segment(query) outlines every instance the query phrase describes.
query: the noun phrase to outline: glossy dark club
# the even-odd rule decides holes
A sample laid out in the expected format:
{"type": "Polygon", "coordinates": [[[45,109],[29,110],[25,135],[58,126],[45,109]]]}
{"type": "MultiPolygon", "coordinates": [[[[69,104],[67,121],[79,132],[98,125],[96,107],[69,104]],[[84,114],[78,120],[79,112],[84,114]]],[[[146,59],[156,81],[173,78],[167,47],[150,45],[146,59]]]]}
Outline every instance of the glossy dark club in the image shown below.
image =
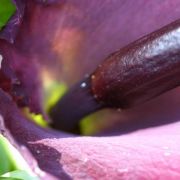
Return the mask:
{"type": "Polygon", "coordinates": [[[50,113],[53,120],[53,125],[55,128],[69,131],[73,131],[77,126],[80,119],[89,114],[105,107],[116,108],[129,108],[145,102],[173,88],[177,87],[180,83],[180,19],[132,43],[109,56],[102,64],[101,63],[92,75],[76,85],[60,100],[50,113]]]}

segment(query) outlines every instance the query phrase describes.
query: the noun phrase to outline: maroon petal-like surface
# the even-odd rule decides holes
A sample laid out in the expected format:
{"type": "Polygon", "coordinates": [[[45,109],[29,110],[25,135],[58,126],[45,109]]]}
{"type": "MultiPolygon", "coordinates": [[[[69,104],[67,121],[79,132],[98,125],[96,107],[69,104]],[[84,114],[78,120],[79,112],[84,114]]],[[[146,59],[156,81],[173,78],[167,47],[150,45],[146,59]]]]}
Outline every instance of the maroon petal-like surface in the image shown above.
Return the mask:
{"type": "MultiPolygon", "coordinates": [[[[57,179],[56,177],[49,173],[45,172],[40,169],[36,159],[35,158],[31,153],[27,147],[26,144],[21,142],[25,141],[25,137],[30,133],[21,134],[22,136],[23,141],[20,140],[20,133],[24,133],[24,131],[27,127],[31,128],[31,126],[27,126],[32,123],[30,123],[29,120],[23,118],[18,108],[9,95],[1,90],[0,91],[0,97],[1,101],[0,106],[0,134],[1,134],[7,138],[10,142],[17,150],[21,152],[21,154],[27,162],[32,171],[33,172],[39,177],[42,179],[46,179],[53,180],[57,179]],[[18,132],[17,134],[19,138],[19,139],[14,137],[16,137],[16,132],[18,132]],[[11,127],[15,125],[15,129],[11,127]],[[11,134],[11,130],[15,132],[11,134]],[[18,124],[21,126],[16,126],[16,124],[18,124]],[[20,125],[22,122],[22,126],[20,125]]],[[[34,124],[34,130],[38,129],[34,124]]],[[[34,136],[30,135],[29,138],[34,136]]],[[[36,134],[34,137],[37,136],[36,134]]]]}
{"type": "MultiPolygon", "coordinates": [[[[0,53],[3,59],[2,64],[6,63],[9,68],[8,72],[6,67],[6,69],[5,70],[3,65],[2,69],[11,82],[11,86],[12,86],[9,92],[15,99],[20,107],[26,106],[30,106],[31,111],[38,113],[42,113],[42,100],[41,83],[39,78],[38,67],[38,63],[36,63],[34,59],[31,59],[30,55],[26,55],[21,52],[13,45],[1,40],[0,43],[0,53]]],[[[8,80],[3,77],[2,80],[3,82],[8,80]]]]}
{"type": "Polygon", "coordinates": [[[97,0],[86,1],[80,0],[76,1],[70,0],[62,1],[60,0],[48,5],[37,4],[32,1],[27,1],[27,9],[23,25],[21,28],[17,38],[16,44],[19,50],[21,50],[34,56],[39,61],[47,65],[49,69],[53,69],[53,73],[56,72],[61,79],[65,79],[72,83],[81,77],[90,72],[105,58],[111,53],[123,46],[138,38],[163,26],[180,17],[180,9],[179,11],[180,1],[160,0],[154,0],[150,1],[142,0],[135,1],[115,0],[112,1],[104,0],[95,1],[97,0]]]}
{"type": "MultiPolygon", "coordinates": [[[[25,85],[26,89],[32,92],[32,86],[36,92],[39,87],[35,81],[35,72],[30,73],[31,68],[26,68],[38,62],[56,72],[57,76],[69,82],[74,82],[85,74],[91,72],[99,62],[112,52],[137,38],[158,28],[180,17],[180,2],[167,0],[163,1],[159,0],[147,1],[143,0],[133,1],[116,0],[112,1],[104,0],[80,1],[58,1],[49,5],[37,4],[33,1],[28,1],[23,23],[18,34],[14,47],[5,49],[3,44],[2,49],[9,62],[12,60],[13,69],[17,70],[19,77],[25,85]],[[10,53],[6,52],[10,49],[10,53]]],[[[160,127],[138,131],[130,134],[111,137],[76,137],[59,132],[43,129],[26,120],[20,112],[15,104],[0,90],[0,112],[5,121],[5,125],[18,142],[28,147],[38,162],[41,169],[57,177],[57,179],[120,179],[158,179],[160,176],[163,179],[179,179],[180,160],[179,149],[179,123],[172,124],[160,127]]],[[[166,120],[177,121],[180,117],[178,112],[180,106],[179,89],[178,89],[150,103],[145,107],[138,110],[132,110],[121,116],[127,120],[139,120],[140,123],[147,120],[160,121],[166,120]]]]}
{"type": "MultiPolygon", "coordinates": [[[[0,90],[0,100],[1,114],[4,118],[6,127],[8,127],[12,135],[16,136],[17,141],[21,144],[23,144],[29,148],[34,156],[37,160],[41,169],[56,176],[59,179],[130,179],[157,179],[160,177],[163,179],[176,179],[180,178],[179,170],[180,166],[179,141],[179,122],[173,123],[169,125],[138,131],[125,135],[110,137],[76,137],[65,134],[53,132],[50,130],[46,130],[36,126],[22,117],[15,104],[0,90]],[[6,108],[10,111],[8,113],[6,108]]],[[[163,113],[170,109],[168,106],[163,106],[165,100],[174,99],[169,104],[170,106],[176,104],[177,107],[180,107],[180,101],[175,99],[177,91],[175,90],[150,103],[152,105],[159,103],[161,106],[161,110],[159,109],[155,115],[149,117],[157,120],[164,117],[163,113]]],[[[180,118],[180,116],[176,114],[178,112],[170,108],[171,116],[174,119],[180,118]]],[[[143,116],[139,116],[142,121],[143,116]]],[[[145,112],[149,112],[148,108],[145,112]]],[[[130,116],[134,116],[132,112],[130,116]]]]}

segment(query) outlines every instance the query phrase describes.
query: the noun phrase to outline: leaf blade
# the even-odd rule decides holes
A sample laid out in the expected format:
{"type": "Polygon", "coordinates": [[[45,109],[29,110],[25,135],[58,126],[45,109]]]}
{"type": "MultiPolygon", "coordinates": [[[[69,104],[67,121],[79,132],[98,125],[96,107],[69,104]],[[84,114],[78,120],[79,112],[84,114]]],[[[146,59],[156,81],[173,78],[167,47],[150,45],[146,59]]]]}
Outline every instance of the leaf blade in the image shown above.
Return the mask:
{"type": "Polygon", "coordinates": [[[5,26],[11,17],[15,12],[16,11],[16,7],[15,6],[11,0],[1,0],[0,3],[0,30],[5,26]]]}

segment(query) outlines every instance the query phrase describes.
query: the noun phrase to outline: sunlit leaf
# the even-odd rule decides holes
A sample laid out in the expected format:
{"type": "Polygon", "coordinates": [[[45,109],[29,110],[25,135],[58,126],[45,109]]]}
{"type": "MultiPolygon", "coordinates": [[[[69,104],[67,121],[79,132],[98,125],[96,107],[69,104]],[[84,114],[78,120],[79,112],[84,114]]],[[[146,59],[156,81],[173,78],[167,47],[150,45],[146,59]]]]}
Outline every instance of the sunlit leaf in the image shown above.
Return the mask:
{"type": "Polygon", "coordinates": [[[16,170],[16,171],[9,172],[5,174],[4,174],[0,177],[0,180],[1,180],[1,178],[8,178],[12,180],[12,179],[16,180],[14,179],[29,180],[38,180],[39,178],[35,176],[33,176],[27,172],[25,171],[20,170],[16,170]]]}
{"type": "Polygon", "coordinates": [[[25,115],[27,117],[31,120],[35,122],[36,124],[41,126],[42,127],[47,127],[48,125],[47,121],[45,120],[42,114],[39,114],[31,113],[29,108],[23,108],[23,112],[25,115]]]}
{"type": "Polygon", "coordinates": [[[0,29],[2,29],[6,24],[10,18],[14,13],[16,10],[16,8],[14,4],[13,4],[11,0],[0,0],[0,29]]]}
{"type": "Polygon", "coordinates": [[[67,90],[67,86],[65,84],[56,82],[55,81],[51,83],[47,89],[45,89],[45,103],[44,101],[46,111],[49,111],[50,108],[54,106],[57,102],[63,95],[67,90]]]}
{"type": "Polygon", "coordinates": [[[8,155],[6,151],[6,148],[1,138],[0,141],[0,155],[1,153],[0,160],[0,175],[9,171],[11,171],[12,167],[10,162],[9,159],[8,155]]]}
{"type": "MultiPolygon", "coordinates": [[[[1,135],[0,136],[0,154],[1,152],[0,161],[0,167],[1,173],[0,180],[4,178],[5,179],[4,177],[7,177],[12,179],[13,176],[13,178],[17,178],[24,179],[23,176],[32,176],[34,175],[31,170],[29,166],[21,155],[17,150],[16,148],[12,146],[6,138],[1,135]],[[12,171],[14,172],[9,172],[12,171]]],[[[27,179],[29,178],[24,178],[27,179]]]]}

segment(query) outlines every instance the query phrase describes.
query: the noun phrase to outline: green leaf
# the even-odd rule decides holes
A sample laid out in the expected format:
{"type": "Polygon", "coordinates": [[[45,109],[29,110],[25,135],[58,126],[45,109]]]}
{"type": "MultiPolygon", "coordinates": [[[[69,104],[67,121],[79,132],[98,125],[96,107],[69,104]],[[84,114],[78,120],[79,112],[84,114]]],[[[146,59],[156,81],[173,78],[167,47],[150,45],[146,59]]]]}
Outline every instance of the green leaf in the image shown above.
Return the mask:
{"type": "Polygon", "coordinates": [[[12,179],[16,180],[14,179],[21,180],[38,180],[40,179],[36,176],[33,176],[29,173],[25,171],[20,170],[16,170],[16,171],[9,172],[1,176],[0,176],[0,180],[1,180],[1,178],[5,178],[3,179],[6,180],[6,178],[12,179]]]}
{"type": "Polygon", "coordinates": [[[22,112],[24,113],[26,117],[34,122],[38,125],[45,128],[48,127],[48,123],[44,118],[42,114],[38,114],[32,113],[28,107],[24,107],[22,112]]]}
{"type": "Polygon", "coordinates": [[[0,155],[1,153],[0,160],[0,175],[12,170],[13,170],[13,168],[11,162],[10,162],[8,154],[6,150],[7,149],[5,144],[4,141],[4,137],[3,139],[1,135],[0,137],[0,155]]]}
{"type": "Polygon", "coordinates": [[[0,154],[1,152],[0,159],[0,171],[1,173],[0,180],[14,179],[32,180],[36,180],[38,179],[32,171],[27,163],[16,148],[10,144],[8,140],[3,136],[0,133],[0,154]]]}
{"type": "Polygon", "coordinates": [[[11,145],[7,139],[0,134],[0,143],[1,147],[3,150],[1,155],[3,158],[3,156],[7,159],[3,162],[4,161],[0,161],[0,165],[1,169],[2,167],[6,161],[9,162],[10,166],[10,167],[9,171],[16,170],[23,170],[29,172],[31,172],[31,170],[28,164],[27,163],[15,147],[11,145]]]}
{"type": "Polygon", "coordinates": [[[64,83],[55,81],[52,81],[50,82],[45,85],[44,86],[44,104],[46,112],[50,112],[48,111],[58,102],[60,98],[64,95],[68,88],[67,87],[64,83]]]}
{"type": "Polygon", "coordinates": [[[0,0],[0,30],[6,25],[8,21],[15,12],[16,11],[16,7],[15,6],[11,0],[0,0]]]}

